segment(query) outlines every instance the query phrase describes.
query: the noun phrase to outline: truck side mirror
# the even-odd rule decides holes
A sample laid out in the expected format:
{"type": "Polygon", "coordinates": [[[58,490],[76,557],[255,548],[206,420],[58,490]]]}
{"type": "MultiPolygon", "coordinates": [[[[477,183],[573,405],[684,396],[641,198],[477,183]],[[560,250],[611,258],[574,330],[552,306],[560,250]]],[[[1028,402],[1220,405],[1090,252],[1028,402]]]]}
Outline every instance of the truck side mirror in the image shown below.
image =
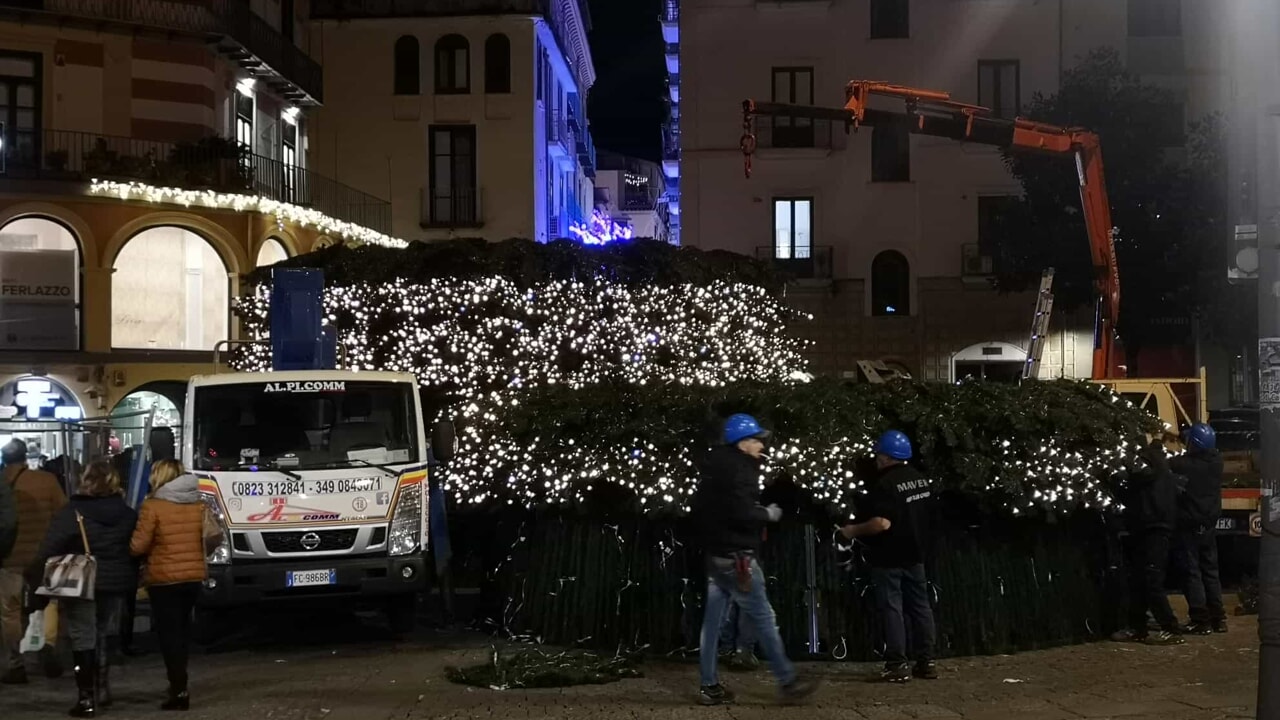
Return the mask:
{"type": "Polygon", "coordinates": [[[442,421],[435,424],[432,431],[431,450],[434,461],[442,463],[450,461],[456,453],[458,448],[458,441],[453,423],[448,421],[442,421]]]}

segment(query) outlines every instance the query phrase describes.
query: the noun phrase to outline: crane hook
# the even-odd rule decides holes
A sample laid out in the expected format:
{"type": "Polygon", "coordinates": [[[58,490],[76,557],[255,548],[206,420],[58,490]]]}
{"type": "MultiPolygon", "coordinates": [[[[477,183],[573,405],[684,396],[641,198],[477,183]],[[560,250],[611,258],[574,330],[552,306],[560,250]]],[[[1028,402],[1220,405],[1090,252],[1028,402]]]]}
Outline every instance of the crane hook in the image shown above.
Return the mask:
{"type": "Polygon", "coordinates": [[[750,180],[752,169],[752,158],[757,146],[757,139],[753,131],[753,102],[749,100],[744,102],[743,127],[743,133],[740,139],[740,147],[743,154],[744,166],[744,176],[750,180]]]}

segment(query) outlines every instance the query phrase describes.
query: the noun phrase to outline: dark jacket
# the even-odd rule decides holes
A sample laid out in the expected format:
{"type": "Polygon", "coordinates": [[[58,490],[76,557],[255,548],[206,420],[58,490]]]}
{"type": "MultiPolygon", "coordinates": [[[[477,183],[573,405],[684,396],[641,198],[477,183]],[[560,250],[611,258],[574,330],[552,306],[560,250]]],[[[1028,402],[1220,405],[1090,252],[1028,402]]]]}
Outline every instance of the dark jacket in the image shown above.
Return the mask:
{"type": "Polygon", "coordinates": [[[136,588],[136,566],[130,554],[130,542],[137,520],[137,514],[119,495],[104,497],[76,495],[55,515],[36,559],[30,571],[35,577],[40,575],[48,558],[62,555],[83,553],[83,545],[76,517],[78,511],[83,517],[90,550],[97,562],[96,591],[100,593],[128,593],[136,588]]]}
{"type": "Polygon", "coordinates": [[[1179,491],[1162,446],[1154,442],[1139,453],[1146,466],[1130,473],[1126,480],[1124,490],[1121,495],[1127,527],[1130,532],[1173,531],[1177,515],[1177,499],[1179,491]]]}
{"type": "Polygon", "coordinates": [[[725,556],[744,551],[758,551],[768,519],[766,510],[759,505],[761,463],[733,447],[723,446],[712,450],[703,460],[701,468],[702,479],[694,495],[691,511],[699,528],[704,552],[713,556],[725,556]]]}
{"type": "Polygon", "coordinates": [[[878,471],[875,480],[870,484],[865,501],[859,505],[858,519],[862,522],[878,517],[888,520],[891,527],[886,531],[863,539],[868,549],[867,560],[871,566],[881,568],[908,568],[926,561],[929,554],[935,513],[937,506],[931,481],[909,464],[899,463],[878,471]]]}
{"type": "Polygon", "coordinates": [[[1222,494],[1223,458],[1217,450],[1194,449],[1189,452],[1170,461],[1171,472],[1186,479],[1186,486],[1179,497],[1177,522],[1179,529],[1214,528],[1222,512],[1222,494]]]}

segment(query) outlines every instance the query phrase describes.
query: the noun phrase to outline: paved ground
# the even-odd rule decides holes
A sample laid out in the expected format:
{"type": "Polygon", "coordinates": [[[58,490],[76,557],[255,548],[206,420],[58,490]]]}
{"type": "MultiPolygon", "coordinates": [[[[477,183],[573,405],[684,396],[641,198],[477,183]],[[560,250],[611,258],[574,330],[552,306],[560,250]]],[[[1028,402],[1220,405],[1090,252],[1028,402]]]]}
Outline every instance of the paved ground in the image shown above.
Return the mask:
{"type": "MultiPolygon", "coordinates": [[[[192,717],[222,720],[330,720],[506,718],[574,718],[608,720],[619,718],[762,720],[775,718],[896,720],[902,718],[963,718],[967,720],[1050,720],[1118,718],[1129,720],[1212,720],[1253,717],[1257,678],[1256,621],[1238,617],[1227,635],[1191,639],[1184,647],[1160,648],[1104,643],[1009,656],[946,661],[941,680],[893,687],[867,682],[872,666],[830,663],[807,666],[826,683],[811,707],[778,709],[772,705],[772,686],[766,673],[725,677],[740,694],[740,704],[731,708],[700,708],[692,705],[697,670],[690,664],[651,661],[644,668],[647,677],[603,686],[539,691],[493,691],[453,685],[443,678],[444,666],[482,661],[487,647],[484,638],[421,634],[409,642],[393,643],[374,625],[349,616],[312,616],[292,622],[275,620],[247,636],[230,640],[222,651],[193,657],[192,717]]],[[[122,719],[154,717],[164,682],[160,659],[153,654],[132,660],[117,672],[117,705],[108,716],[122,719]]],[[[30,720],[63,717],[74,693],[71,679],[48,680],[40,677],[25,687],[0,687],[0,718],[30,720]]]]}

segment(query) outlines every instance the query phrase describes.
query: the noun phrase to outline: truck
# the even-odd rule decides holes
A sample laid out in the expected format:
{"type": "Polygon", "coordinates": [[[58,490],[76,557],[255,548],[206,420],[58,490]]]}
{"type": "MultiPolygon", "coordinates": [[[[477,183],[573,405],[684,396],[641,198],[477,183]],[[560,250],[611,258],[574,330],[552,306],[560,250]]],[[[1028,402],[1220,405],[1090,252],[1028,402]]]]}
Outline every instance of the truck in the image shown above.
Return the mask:
{"type": "MultiPolygon", "coordinates": [[[[1107,387],[1159,418],[1174,433],[1196,422],[1210,423],[1203,368],[1197,378],[1132,378],[1123,364],[1123,348],[1116,326],[1120,311],[1120,280],[1099,135],[1085,129],[1060,127],[1021,118],[996,118],[988,108],[954,101],[948,92],[913,88],[879,81],[855,80],[845,86],[846,103],[839,107],[806,106],[744,99],[741,143],[746,177],[751,177],[753,155],[756,149],[755,120],[760,117],[781,119],[784,124],[819,119],[844,124],[847,132],[861,127],[897,126],[913,134],[1060,157],[1074,162],[1079,185],[1081,205],[1094,274],[1095,322],[1091,380],[1107,387]],[[883,106],[889,103],[902,103],[906,111],[883,106]],[[874,107],[872,100],[885,101],[874,107]]],[[[1260,533],[1260,490],[1254,454],[1246,448],[1223,448],[1228,478],[1223,493],[1224,514],[1218,528],[1225,534],[1256,538],[1260,533]]],[[[1039,363],[1029,352],[1028,363],[1039,363]]]]}
{"type": "Polygon", "coordinates": [[[223,540],[207,559],[209,572],[199,605],[207,629],[233,609],[274,601],[309,601],[327,598],[383,610],[394,632],[406,632],[413,627],[417,595],[426,588],[430,468],[451,458],[456,446],[451,423],[439,423],[427,442],[417,379],[411,374],[339,370],[296,370],[216,374],[189,379],[183,418],[182,462],[198,479],[201,496],[220,525],[223,540]]]}

